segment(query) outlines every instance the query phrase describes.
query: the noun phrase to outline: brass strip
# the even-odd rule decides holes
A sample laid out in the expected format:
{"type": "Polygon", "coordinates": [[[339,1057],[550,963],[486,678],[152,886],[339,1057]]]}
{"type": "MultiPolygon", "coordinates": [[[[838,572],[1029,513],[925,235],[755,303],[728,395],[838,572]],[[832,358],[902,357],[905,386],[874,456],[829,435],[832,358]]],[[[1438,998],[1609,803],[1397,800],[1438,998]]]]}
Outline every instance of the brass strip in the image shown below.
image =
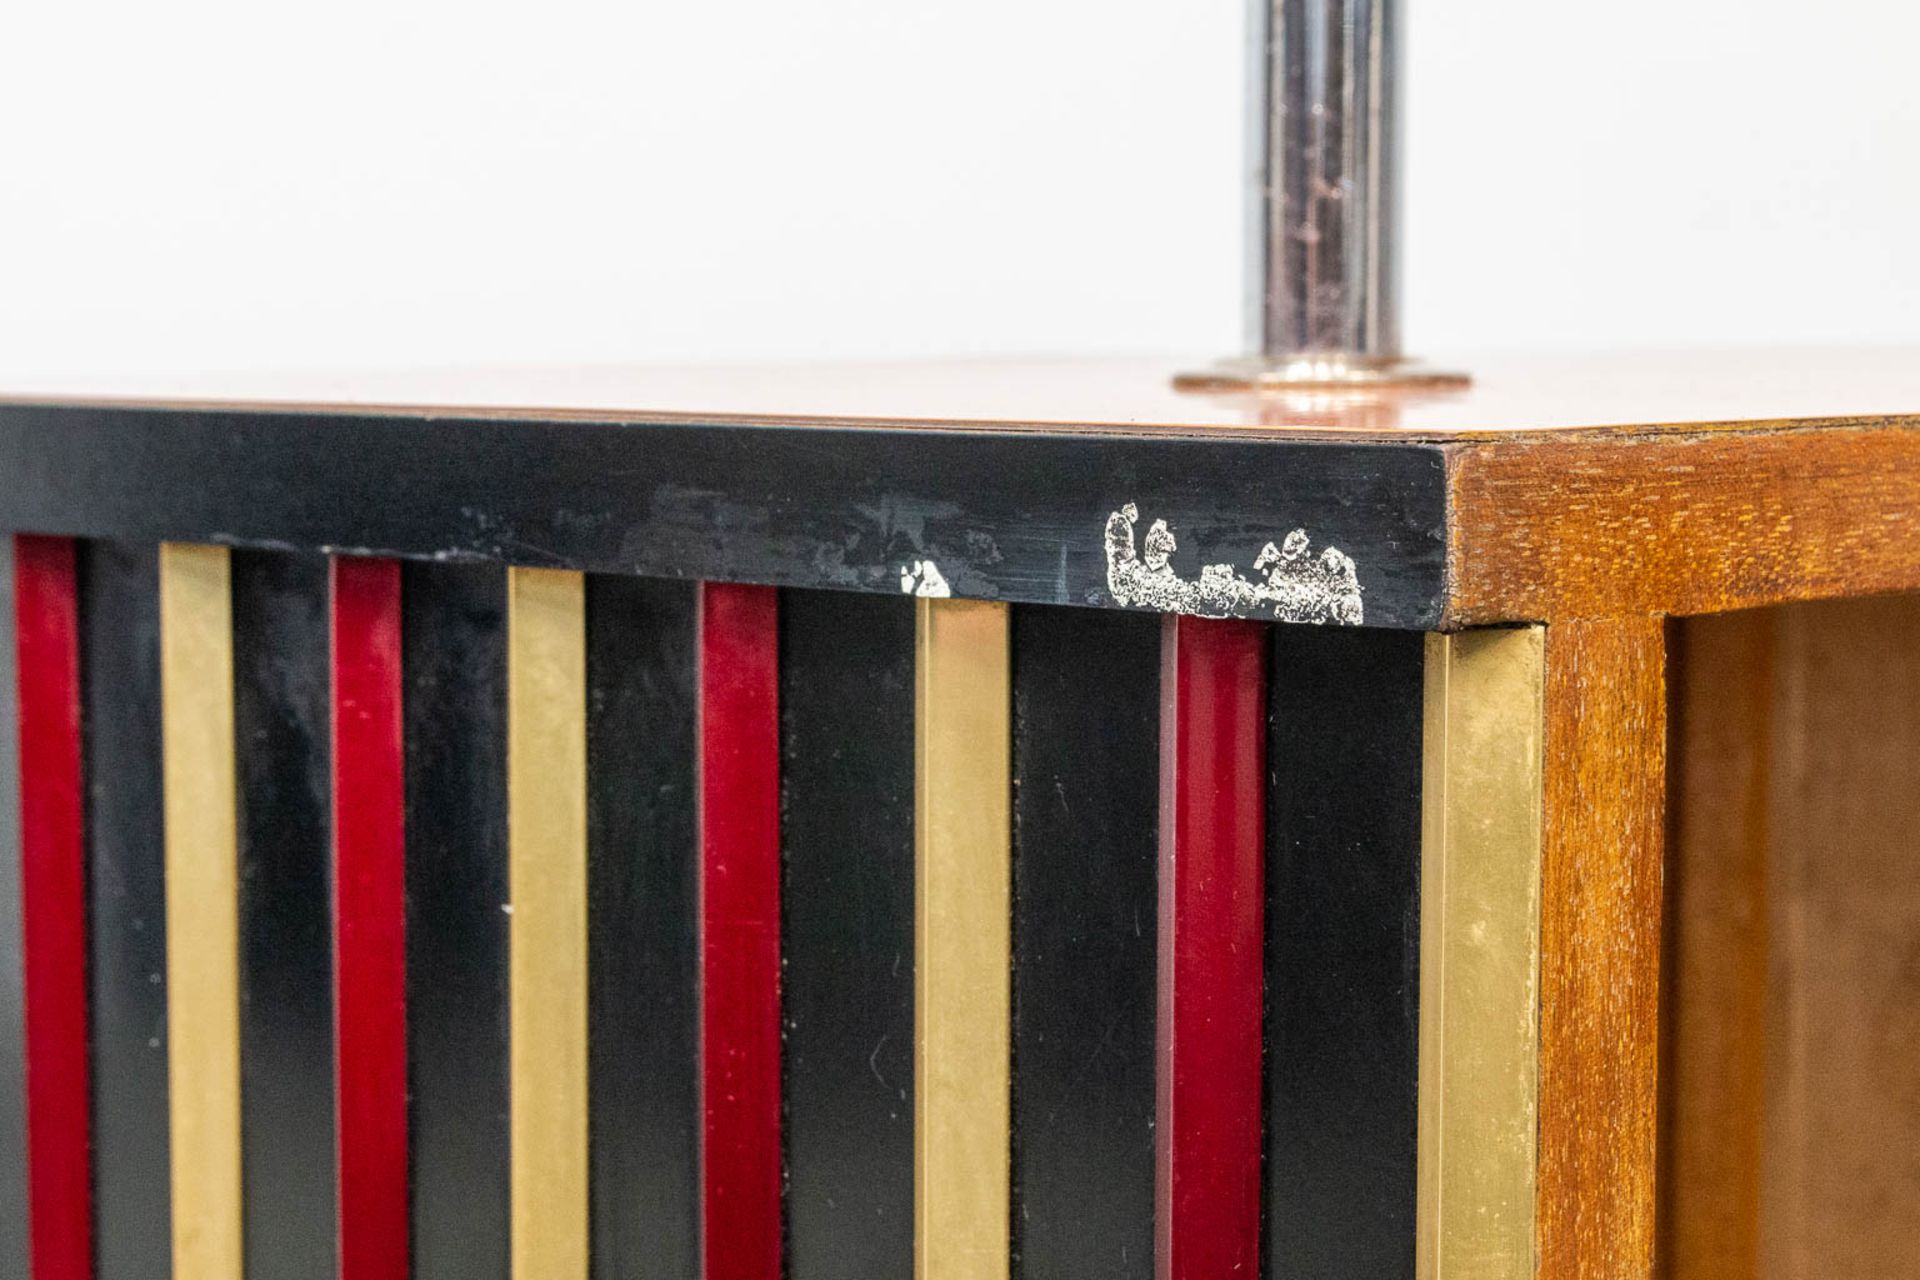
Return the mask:
{"type": "Polygon", "coordinates": [[[570,571],[512,568],[509,573],[508,743],[510,924],[511,1256],[515,1280],[585,1280],[588,1274],[587,911],[585,591],[583,576],[570,571]]]}
{"type": "Polygon", "coordinates": [[[166,543],[158,552],[163,719],[164,837],[173,1274],[198,1280],[239,1280],[243,1272],[243,1237],[233,653],[229,552],[224,548],[166,543]]]}
{"type": "Polygon", "coordinates": [[[1544,718],[1544,643],[1540,628],[1428,636],[1426,653],[1424,750],[1417,1241],[1418,1280],[1521,1280],[1534,1274],[1538,1051],[1539,924],[1544,718]]]}
{"type": "Polygon", "coordinates": [[[989,602],[925,599],[918,601],[916,694],[915,1273],[917,1280],[1005,1280],[1010,1266],[1010,684],[1007,606],[989,602]]]}

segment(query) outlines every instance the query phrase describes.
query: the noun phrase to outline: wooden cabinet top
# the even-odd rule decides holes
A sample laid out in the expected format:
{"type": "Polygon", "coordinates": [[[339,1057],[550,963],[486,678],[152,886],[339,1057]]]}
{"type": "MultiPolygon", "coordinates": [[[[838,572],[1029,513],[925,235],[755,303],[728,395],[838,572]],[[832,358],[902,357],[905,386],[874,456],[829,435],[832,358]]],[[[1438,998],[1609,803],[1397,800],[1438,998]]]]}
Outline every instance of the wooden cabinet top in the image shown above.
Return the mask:
{"type": "Polygon", "coordinates": [[[553,565],[600,571],[1253,616],[1424,629],[1579,617],[1701,613],[1791,600],[1920,588],[1920,351],[1715,352],[1461,359],[1477,380],[1467,392],[1378,399],[1305,392],[1264,398],[1175,392],[1169,375],[1202,362],[1152,359],[666,369],[565,369],[49,382],[0,399],[0,512],[12,529],[553,565]]]}

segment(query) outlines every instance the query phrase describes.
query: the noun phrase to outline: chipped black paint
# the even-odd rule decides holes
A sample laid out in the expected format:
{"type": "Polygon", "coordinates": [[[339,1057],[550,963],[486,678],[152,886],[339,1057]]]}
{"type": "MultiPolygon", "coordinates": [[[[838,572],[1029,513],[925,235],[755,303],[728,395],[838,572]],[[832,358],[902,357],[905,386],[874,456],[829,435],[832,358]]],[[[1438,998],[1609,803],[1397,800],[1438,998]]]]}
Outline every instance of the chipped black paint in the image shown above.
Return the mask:
{"type": "Polygon", "coordinates": [[[983,432],[894,427],[518,420],[265,411],[0,405],[1,526],[40,532],[340,550],[439,560],[487,560],[604,572],[894,593],[907,562],[935,559],[958,596],[1035,603],[1112,607],[1102,535],[1109,514],[1130,500],[1181,532],[1171,568],[1184,578],[1213,563],[1250,564],[1266,543],[1302,527],[1318,546],[1336,545],[1357,564],[1369,626],[1430,629],[1439,619],[1444,573],[1444,466],[1438,447],[1094,432],[983,432]]]}

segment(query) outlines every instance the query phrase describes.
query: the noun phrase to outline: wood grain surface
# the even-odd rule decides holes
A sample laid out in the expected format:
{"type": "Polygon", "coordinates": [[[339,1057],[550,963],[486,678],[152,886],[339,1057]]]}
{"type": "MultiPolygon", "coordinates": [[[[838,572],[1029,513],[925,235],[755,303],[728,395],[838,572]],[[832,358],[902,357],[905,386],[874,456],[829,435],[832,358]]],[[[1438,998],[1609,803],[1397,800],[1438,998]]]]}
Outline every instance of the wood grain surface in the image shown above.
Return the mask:
{"type": "Polygon", "coordinates": [[[1899,425],[1856,428],[1458,446],[1449,454],[1449,558],[1451,589],[1444,628],[1510,621],[1709,613],[1794,600],[1920,589],[1920,431],[1899,425]]]}
{"type": "Polygon", "coordinates": [[[1855,1280],[1912,1273],[1920,1235],[1920,946],[1920,876],[1915,857],[1920,815],[1920,659],[1920,599],[1908,597],[1783,610],[1778,618],[1770,856],[1767,1073],[1761,1273],[1776,1280],[1855,1280]]]}
{"type": "Polygon", "coordinates": [[[1673,902],[1663,1156],[1662,1274],[1675,1280],[1848,1280],[1910,1273],[1920,1212],[1920,1093],[1912,1066],[1920,1054],[1920,885],[1914,858],[1920,803],[1912,785],[1920,755],[1920,596],[1796,606],[1688,622],[1678,630],[1673,902]]]}
{"type": "Polygon", "coordinates": [[[1632,1280],[1650,1275],[1653,1259],[1657,1051],[1666,734],[1664,624],[1654,619],[1560,623],[1547,629],[1544,846],[1542,860],[1540,1091],[1539,1095],[1538,1274],[1543,1280],[1632,1280]]]}
{"type": "Polygon", "coordinates": [[[1757,1280],[1767,1019],[1767,855],[1774,656],[1773,613],[1748,611],[1686,621],[1673,627],[1672,732],[1666,944],[1662,997],[1660,1200],[1657,1218],[1660,1274],[1677,1280],[1757,1280]]]}

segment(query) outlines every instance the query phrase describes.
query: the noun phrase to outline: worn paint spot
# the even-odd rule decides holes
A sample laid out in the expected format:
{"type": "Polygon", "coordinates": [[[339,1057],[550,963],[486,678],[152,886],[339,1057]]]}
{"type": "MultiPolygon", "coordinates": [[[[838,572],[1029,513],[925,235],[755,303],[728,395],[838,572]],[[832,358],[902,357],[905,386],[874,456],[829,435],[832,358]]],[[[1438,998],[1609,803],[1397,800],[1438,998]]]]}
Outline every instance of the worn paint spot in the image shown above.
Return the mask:
{"type": "Polygon", "coordinates": [[[950,585],[935,562],[930,559],[913,561],[900,570],[900,585],[902,593],[923,598],[949,598],[953,594],[950,585]]]}
{"type": "Polygon", "coordinates": [[[1310,540],[1303,528],[1289,532],[1278,546],[1268,541],[1253,561],[1253,573],[1266,575],[1264,581],[1249,580],[1229,564],[1206,565],[1196,580],[1181,579],[1169,562],[1178,542],[1165,520],[1155,520],[1145,534],[1143,547],[1136,544],[1137,506],[1130,502],[1109,516],[1104,533],[1109,592],[1119,604],[1160,611],[1210,617],[1269,614],[1282,622],[1359,625],[1363,622],[1362,590],[1354,561],[1336,548],[1327,547],[1317,556],[1310,555],[1310,540]]]}

